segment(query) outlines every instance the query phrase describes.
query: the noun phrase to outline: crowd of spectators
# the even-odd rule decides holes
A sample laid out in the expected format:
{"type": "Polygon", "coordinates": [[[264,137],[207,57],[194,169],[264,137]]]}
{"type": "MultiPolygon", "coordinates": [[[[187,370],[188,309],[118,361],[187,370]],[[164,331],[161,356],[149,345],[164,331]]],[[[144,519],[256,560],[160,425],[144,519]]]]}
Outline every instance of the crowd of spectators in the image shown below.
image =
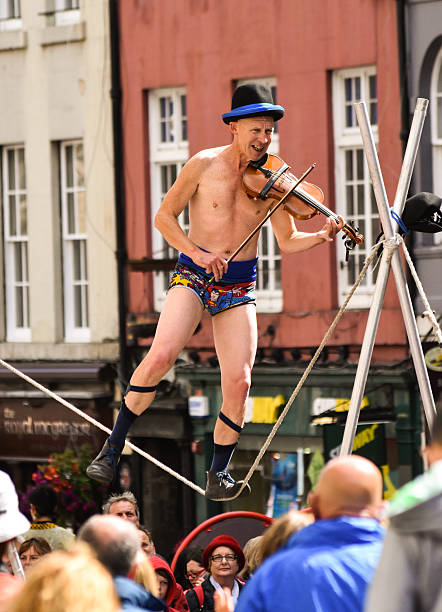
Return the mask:
{"type": "Polygon", "coordinates": [[[424,452],[429,469],[421,476],[404,486],[387,505],[382,498],[382,478],[379,469],[368,459],[355,455],[333,459],[326,464],[309,499],[310,511],[291,511],[276,520],[260,535],[251,539],[242,547],[234,537],[225,533],[212,538],[204,548],[188,548],[183,553],[183,574],[175,575],[166,559],[156,549],[150,530],[141,524],[138,502],[131,492],[111,495],[104,503],[101,514],[90,517],[75,534],[56,524],[57,495],[50,485],[40,485],[29,495],[32,524],[19,509],[17,493],[9,475],[0,470],[0,612],[160,611],[181,612],[332,612],[336,610],[352,612],[442,612],[442,590],[439,573],[442,556],[441,536],[442,486],[442,415],[436,415],[430,442],[424,452]]]}

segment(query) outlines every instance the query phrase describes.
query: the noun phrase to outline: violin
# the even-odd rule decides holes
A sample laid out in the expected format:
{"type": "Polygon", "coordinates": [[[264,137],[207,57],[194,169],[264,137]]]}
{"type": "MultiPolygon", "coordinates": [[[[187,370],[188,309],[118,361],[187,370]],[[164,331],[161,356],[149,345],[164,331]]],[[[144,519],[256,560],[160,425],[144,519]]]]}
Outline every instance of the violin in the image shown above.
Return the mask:
{"type": "MultiPolygon", "coordinates": [[[[338,225],[342,219],[324,205],[324,195],[320,187],[306,181],[297,179],[295,175],[289,172],[290,166],[276,155],[266,153],[259,161],[249,163],[243,174],[242,182],[244,190],[250,198],[264,200],[270,197],[278,201],[284,200],[283,208],[296,219],[307,220],[318,214],[322,214],[333,219],[338,225]]],[[[364,236],[350,223],[344,223],[342,230],[348,236],[345,245],[348,250],[364,242],[364,236]]]]}

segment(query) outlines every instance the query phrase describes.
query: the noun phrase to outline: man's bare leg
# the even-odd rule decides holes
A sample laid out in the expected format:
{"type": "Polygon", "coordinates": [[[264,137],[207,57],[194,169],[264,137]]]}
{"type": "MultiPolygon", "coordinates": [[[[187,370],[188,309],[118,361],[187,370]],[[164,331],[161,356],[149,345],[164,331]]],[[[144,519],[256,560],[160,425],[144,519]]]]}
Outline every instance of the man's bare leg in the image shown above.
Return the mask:
{"type": "Polygon", "coordinates": [[[136,418],[149,407],[155,396],[157,384],[173,365],[179,353],[187,343],[194,332],[201,318],[203,309],[200,301],[194,293],[185,287],[174,287],[168,293],[157,327],[156,333],[151,347],[149,351],[132,375],[128,391],[122,400],[119,414],[113,430],[100,453],[87,468],[86,472],[89,477],[104,484],[110,483],[114,477],[119,457],[124,447],[125,439],[129,429],[136,418]]]}
{"type": "Polygon", "coordinates": [[[257,341],[256,309],[253,303],[231,309],[217,315],[213,319],[213,326],[216,349],[220,365],[223,400],[222,408],[214,429],[214,453],[212,463],[208,475],[208,484],[206,490],[206,497],[221,500],[234,498],[242,483],[237,483],[227,474],[227,468],[237,444],[244,421],[245,407],[251,382],[251,372],[256,352],[257,341]]]}

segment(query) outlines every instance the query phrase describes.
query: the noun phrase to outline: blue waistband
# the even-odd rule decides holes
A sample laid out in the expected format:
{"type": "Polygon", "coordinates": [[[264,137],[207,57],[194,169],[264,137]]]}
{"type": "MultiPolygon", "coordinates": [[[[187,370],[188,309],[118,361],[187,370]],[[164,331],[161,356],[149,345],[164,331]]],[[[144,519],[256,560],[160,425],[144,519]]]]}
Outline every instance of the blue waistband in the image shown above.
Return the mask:
{"type": "MultiPolygon", "coordinates": [[[[230,262],[227,271],[219,282],[231,283],[254,282],[257,276],[257,266],[258,258],[253,258],[255,259],[240,261],[234,261],[230,262]]],[[[182,253],[179,254],[178,262],[194,269],[207,276],[205,269],[195,264],[191,258],[182,253]]]]}

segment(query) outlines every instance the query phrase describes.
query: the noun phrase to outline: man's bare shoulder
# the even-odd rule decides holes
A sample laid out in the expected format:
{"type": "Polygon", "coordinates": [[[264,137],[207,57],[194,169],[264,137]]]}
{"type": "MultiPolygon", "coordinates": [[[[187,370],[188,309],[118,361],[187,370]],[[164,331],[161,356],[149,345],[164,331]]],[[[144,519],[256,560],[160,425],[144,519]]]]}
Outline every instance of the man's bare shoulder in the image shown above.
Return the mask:
{"type": "Polygon", "coordinates": [[[216,147],[202,150],[195,154],[187,163],[197,166],[207,167],[213,162],[219,159],[228,148],[229,150],[229,144],[224,146],[216,147]]]}

